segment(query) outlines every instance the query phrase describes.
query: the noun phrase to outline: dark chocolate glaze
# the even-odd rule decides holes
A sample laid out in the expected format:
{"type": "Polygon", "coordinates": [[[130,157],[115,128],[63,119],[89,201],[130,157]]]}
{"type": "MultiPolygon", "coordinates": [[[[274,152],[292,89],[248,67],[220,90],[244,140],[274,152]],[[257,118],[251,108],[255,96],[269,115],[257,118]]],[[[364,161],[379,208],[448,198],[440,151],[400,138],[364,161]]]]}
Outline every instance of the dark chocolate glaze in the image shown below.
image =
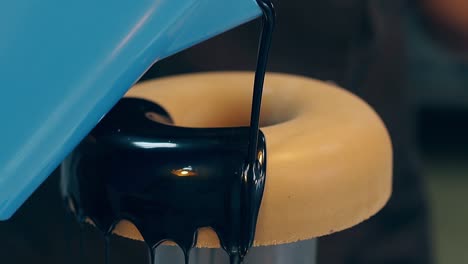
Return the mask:
{"type": "Polygon", "coordinates": [[[261,34],[257,62],[257,66],[255,74],[254,85],[250,126],[251,129],[249,143],[249,151],[247,161],[249,163],[254,163],[255,161],[257,138],[258,138],[260,118],[261,104],[264,80],[267,66],[269,52],[270,50],[273,32],[274,31],[276,14],[273,5],[270,0],[256,0],[263,13],[262,20],[263,28],[261,34]]]}
{"type": "Polygon", "coordinates": [[[65,199],[70,202],[78,221],[82,223],[86,218],[90,219],[105,236],[105,260],[109,261],[109,237],[118,221],[129,220],[138,228],[149,248],[150,258],[154,261],[154,251],[163,241],[172,240],[183,250],[187,264],[190,249],[196,245],[197,230],[202,227],[210,227],[218,234],[222,248],[229,254],[232,264],[241,263],[254,241],[256,224],[262,198],[266,176],[266,149],[265,138],[259,127],[259,118],[264,77],[275,17],[273,7],[269,0],[257,0],[264,13],[262,34],[255,80],[250,127],[220,128],[184,128],[171,125],[172,121],[169,114],[159,105],[142,99],[124,98],[108,113],[62,164],[62,192],[65,199]]]}
{"type": "Polygon", "coordinates": [[[256,222],[264,187],[266,163],[265,136],[260,132],[258,142],[257,159],[253,167],[246,163],[249,127],[196,129],[177,127],[158,123],[148,118],[148,113],[164,114],[161,107],[148,101],[134,98],[124,98],[102,120],[98,125],[62,164],[62,185],[64,195],[72,200],[78,219],[89,217],[102,232],[108,235],[119,220],[126,219],[135,224],[150,247],[155,249],[162,241],[169,240],[176,242],[187,255],[196,242],[196,230],[203,227],[212,227],[219,236],[222,247],[232,256],[244,257],[253,240],[256,222]]]}

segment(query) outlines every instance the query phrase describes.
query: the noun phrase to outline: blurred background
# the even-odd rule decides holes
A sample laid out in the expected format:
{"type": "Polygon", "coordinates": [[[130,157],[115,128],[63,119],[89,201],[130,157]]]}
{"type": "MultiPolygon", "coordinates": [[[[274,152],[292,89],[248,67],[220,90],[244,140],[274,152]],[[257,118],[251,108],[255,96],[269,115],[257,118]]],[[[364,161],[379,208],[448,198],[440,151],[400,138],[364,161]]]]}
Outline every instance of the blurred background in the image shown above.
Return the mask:
{"type": "MultiPolygon", "coordinates": [[[[276,1],[278,20],[272,48],[269,70],[297,74],[334,82],[352,91],[372,105],[384,120],[393,139],[395,154],[394,192],[390,202],[377,216],[349,230],[319,239],[318,263],[403,263],[438,263],[443,264],[468,263],[468,177],[468,0],[343,0],[316,1],[310,0],[276,1]]],[[[0,222],[0,260],[5,263],[103,263],[103,241],[95,230],[86,227],[81,239],[78,225],[65,212],[59,192],[59,173],[55,172],[9,222],[0,222]]],[[[142,80],[189,72],[221,70],[254,70],[260,25],[258,21],[253,21],[158,63],[148,71],[142,80]]],[[[112,247],[120,250],[112,252],[111,263],[146,263],[146,250],[143,244],[113,237],[112,247]]]]}

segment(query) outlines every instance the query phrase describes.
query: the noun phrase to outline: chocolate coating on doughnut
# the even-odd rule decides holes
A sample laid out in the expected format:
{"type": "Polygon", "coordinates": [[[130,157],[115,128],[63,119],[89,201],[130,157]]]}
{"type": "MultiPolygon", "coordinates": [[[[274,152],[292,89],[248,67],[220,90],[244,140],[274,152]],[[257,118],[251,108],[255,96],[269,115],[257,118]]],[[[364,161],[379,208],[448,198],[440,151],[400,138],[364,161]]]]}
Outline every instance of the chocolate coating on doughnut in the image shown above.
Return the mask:
{"type": "Polygon", "coordinates": [[[256,223],[264,188],[266,174],[266,151],[265,138],[261,130],[258,137],[257,160],[252,167],[247,160],[249,142],[249,127],[221,128],[183,128],[157,122],[154,119],[171,120],[166,111],[156,104],[142,99],[124,98],[109,112],[62,164],[62,193],[72,201],[78,219],[90,218],[104,234],[110,234],[117,223],[123,219],[131,221],[139,230],[149,247],[153,249],[166,240],[171,240],[178,244],[187,257],[190,249],[196,244],[197,230],[202,227],[211,227],[218,235],[221,245],[233,260],[243,258],[253,243],[256,223]]]}

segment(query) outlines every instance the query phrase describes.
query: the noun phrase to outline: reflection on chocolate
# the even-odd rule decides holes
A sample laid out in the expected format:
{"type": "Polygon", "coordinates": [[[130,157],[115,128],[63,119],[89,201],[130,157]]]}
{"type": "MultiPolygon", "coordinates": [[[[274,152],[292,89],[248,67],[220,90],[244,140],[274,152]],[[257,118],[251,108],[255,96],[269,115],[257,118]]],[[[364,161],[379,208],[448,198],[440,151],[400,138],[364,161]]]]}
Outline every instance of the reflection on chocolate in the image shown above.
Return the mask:
{"type": "Polygon", "coordinates": [[[266,162],[265,141],[263,133],[259,133],[257,152],[260,159],[255,162],[254,166],[249,166],[246,160],[248,149],[249,127],[195,129],[164,125],[148,119],[145,113],[154,112],[162,113],[162,109],[155,104],[142,99],[126,98],[119,102],[90,134],[63,163],[62,174],[64,194],[72,200],[79,219],[90,218],[102,232],[109,234],[117,222],[123,219],[129,220],[137,226],[148,245],[153,249],[165,240],[171,240],[177,243],[186,255],[196,242],[196,232],[199,227],[212,227],[218,235],[222,246],[233,259],[242,259],[252,245],[256,222],[264,187],[266,162]]]}
{"type": "Polygon", "coordinates": [[[62,164],[62,192],[66,200],[70,202],[80,223],[89,218],[106,236],[106,256],[110,255],[108,237],[119,220],[129,220],[138,228],[150,249],[152,263],[156,247],[168,239],[174,242],[183,250],[187,264],[190,249],[196,245],[197,230],[202,227],[210,227],[217,233],[222,247],[228,254],[233,264],[240,263],[253,243],[257,218],[264,190],[267,157],[265,137],[258,127],[264,76],[274,23],[274,10],[269,0],[257,0],[264,13],[264,27],[261,40],[254,89],[250,127],[220,128],[184,128],[171,125],[172,121],[168,113],[159,105],[142,99],[124,98],[109,112],[62,164]]]}

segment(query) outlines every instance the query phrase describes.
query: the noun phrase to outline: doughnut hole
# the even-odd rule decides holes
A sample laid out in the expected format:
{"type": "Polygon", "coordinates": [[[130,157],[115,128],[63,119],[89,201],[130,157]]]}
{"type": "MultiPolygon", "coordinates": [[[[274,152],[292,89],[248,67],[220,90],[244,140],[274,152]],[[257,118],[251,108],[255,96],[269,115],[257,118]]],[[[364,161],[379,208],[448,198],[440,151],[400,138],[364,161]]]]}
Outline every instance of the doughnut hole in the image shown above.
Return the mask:
{"type": "MultiPolygon", "coordinates": [[[[230,84],[217,90],[213,93],[212,86],[202,87],[193,87],[184,90],[176,100],[163,100],[170,102],[163,105],[174,120],[175,126],[199,128],[233,127],[246,126],[250,126],[251,110],[253,95],[252,84],[230,84]],[[187,107],[180,107],[181,104],[187,107]]],[[[284,123],[294,119],[299,113],[302,106],[300,98],[290,92],[287,87],[280,89],[271,89],[267,86],[265,86],[262,99],[262,104],[260,120],[260,127],[268,127],[284,123]]],[[[153,99],[158,102],[157,98],[153,99]]]]}

